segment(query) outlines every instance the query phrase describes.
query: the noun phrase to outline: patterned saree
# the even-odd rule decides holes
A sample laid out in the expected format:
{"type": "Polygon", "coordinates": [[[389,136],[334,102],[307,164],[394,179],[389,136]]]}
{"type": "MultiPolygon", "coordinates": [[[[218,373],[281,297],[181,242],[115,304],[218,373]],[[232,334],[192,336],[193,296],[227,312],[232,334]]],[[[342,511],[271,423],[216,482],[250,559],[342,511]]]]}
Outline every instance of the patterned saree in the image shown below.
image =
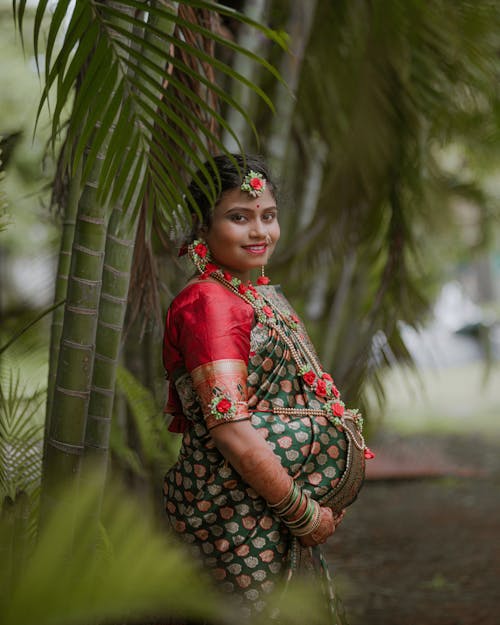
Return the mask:
{"type": "MultiPolygon", "coordinates": [[[[363,443],[359,428],[361,418],[354,412],[344,411],[342,401],[329,401],[319,374],[311,374],[316,356],[303,327],[281,292],[273,286],[258,287],[272,313],[269,323],[256,320],[252,306],[219,283],[200,279],[185,288],[174,300],[167,315],[163,357],[169,383],[169,395],[166,412],[173,416],[169,430],[184,433],[179,458],[165,477],[165,497],[167,517],[174,531],[193,548],[222,590],[232,593],[244,612],[261,611],[266,603],[266,597],[276,586],[305,570],[319,575],[324,583],[332,611],[332,623],[336,622],[333,596],[327,570],[319,548],[303,548],[260,496],[245,483],[214,445],[210,431],[224,422],[248,419],[279,457],[283,466],[302,488],[323,505],[330,505],[336,512],[353,501],[362,484],[364,472],[363,443]]],[[[325,375],[328,385],[338,393],[329,375],[325,375]]]]}

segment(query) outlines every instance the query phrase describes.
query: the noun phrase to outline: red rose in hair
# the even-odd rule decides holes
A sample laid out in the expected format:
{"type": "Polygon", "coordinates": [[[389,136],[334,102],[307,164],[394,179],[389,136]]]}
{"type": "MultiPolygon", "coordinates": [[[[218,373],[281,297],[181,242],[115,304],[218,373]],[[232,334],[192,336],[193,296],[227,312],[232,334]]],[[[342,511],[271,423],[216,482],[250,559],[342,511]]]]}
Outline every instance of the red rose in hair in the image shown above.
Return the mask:
{"type": "Polygon", "coordinates": [[[335,403],[333,406],[333,412],[334,416],[339,417],[340,417],[343,415],[344,411],[344,407],[343,405],[339,403],[335,403]]]}
{"type": "Polygon", "coordinates": [[[230,409],[232,405],[230,400],[223,398],[217,403],[216,408],[218,412],[223,413],[227,413],[230,409]]]}
{"type": "Polygon", "coordinates": [[[266,285],[270,283],[270,278],[266,276],[259,276],[257,279],[257,284],[262,285],[266,285]]]}
{"type": "Polygon", "coordinates": [[[256,177],[250,179],[250,186],[255,190],[261,190],[263,186],[263,182],[260,178],[256,177]]]}
{"type": "Polygon", "coordinates": [[[333,378],[327,373],[323,373],[322,375],[322,379],[328,381],[333,382],[333,378]]]}
{"type": "Polygon", "coordinates": [[[305,382],[310,386],[315,382],[316,376],[314,372],[310,370],[305,373],[302,376],[305,382]]]}
{"type": "Polygon", "coordinates": [[[262,310],[264,313],[268,318],[272,318],[274,315],[273,310],[268,306],[266,305],[262,307],[262,310]]]}
{"type": "Polygon", "coordinates": [[[325,397],[327,393],[327,390],[326,383],[323,379],[319,379],[317,382],[315,392],[317,396],[321,397],[325,397]]]}
{"type": "Polygon", "coordinates": [[[200,256],[200,257],[205,258],[205,257],[207,253],[207,248],[204,244],[200,243],[198,243],[195,247],[194,252],[200,256]]]}

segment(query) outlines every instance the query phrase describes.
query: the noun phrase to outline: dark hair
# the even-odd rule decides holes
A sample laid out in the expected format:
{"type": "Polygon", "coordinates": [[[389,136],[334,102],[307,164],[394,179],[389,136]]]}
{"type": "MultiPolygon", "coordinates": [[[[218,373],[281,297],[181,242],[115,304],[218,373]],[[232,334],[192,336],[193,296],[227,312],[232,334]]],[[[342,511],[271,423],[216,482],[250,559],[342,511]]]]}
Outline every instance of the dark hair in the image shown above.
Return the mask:
{"type": "Polygon", "coordinates": [[[251,170],[263,175],[267,182],[267,187],[275,199],[276,197],[276,186],[273,182],[266,164],[260,156],[254,155],[248,155],[232,154],[231,157],[226,155],[219,155],[204,164],[194,176],[188,188],[191,197],[187,196],[187,202],[194,221],[193,233],[199,225],[210,226],[213,209],[221,199],[225,192],[240,187],[246,174],[251,170]],[[216,192],[215,201],[211,184],[215,187],[216,192]]]}

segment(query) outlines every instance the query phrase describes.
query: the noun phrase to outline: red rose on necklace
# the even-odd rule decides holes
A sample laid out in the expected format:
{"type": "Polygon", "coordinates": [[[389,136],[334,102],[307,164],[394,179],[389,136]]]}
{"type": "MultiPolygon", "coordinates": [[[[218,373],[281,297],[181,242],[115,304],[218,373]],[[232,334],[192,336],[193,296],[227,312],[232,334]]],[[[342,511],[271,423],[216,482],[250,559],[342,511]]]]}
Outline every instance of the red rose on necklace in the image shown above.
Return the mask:
{"type": "Polygon", "coordinates": [[[223,272],[223,276],[226,281],[231,282],[232,278],[232,276],[229,272],[225,271],[227,272],[223,272]]]}
{"type": "Polygon", "coordinates": [[[340,394],[340,393],[337,387],[333,384],[332,387],[332,394],[333,394],[335,398],[339,398],[340,394]]]}
{"type": "Polygon", "coordinates": [[[200,257],[205,258],[205,257],[207,253],[207,248],[204,244],[200,243],[198,243],[195,247],[194,252],[200,256],[200,257]]]}
{"type": "Polygon", "coordinates": [[[204,271],[201,275],[201,279],[206,279],[210,277],[212,273],[213,273],[218,270],[218,266],[212,263],[207,263],[207,264],[204,271]]]}
{"type": "Polygon", "coordinates": [[[244,294],[248,291],[248,287],[242,283],[240,283],[238,287],[238,291],[240,294],[244,294]]]}
{"type": "Polygon", "coordinates": [[[325,397],[327,393],[327,390],[326,383],[323,379],[319,379],[316,384],[315,392],[317,396],[321,397],[325,397]]]}
{"type": "Polygon", "coordinates": [[[323,373],[322,375],[322,379],[328,381],[333,382],[333,378],[327,373],[323,373]]]}
{"type": "Polygon", "coordinates": [[[333,412],[334,416],[339,417],[340,417],[343,415],[344,411],[344,406],[340,403],[335,403],[333,406],[333,412]]]}
{"type": "Polygon", "coordinates": [[[365,447],[364,452],[364,457],[367,459],[371,459],[375,458],[375,454],[367,447],[365,447]]]}
{"type": "Polygon", "coordinates": [[[270,278],[266,276],[259,276],[257,279],[257,284],[262,285],[266,285],[270,283],[270,278]]]}
{"type": "Polygon", "coordinates": [[[264,313],[268,318],[272,318],[274,315],[273,311],[272,310],[269,306],[266,305],[262,307],[262,310],[264,313]]]}
{"type": "Polygon", "coordinates": [[[224,414],[228,412],[230,409],[232,404],[231,403],[228,399],[224,398],[217,403],[216,407],[217,411],[224,414]]]}
{"type": "Polygon", "coordinates": [[[316,377],[315,373],[311,370],[310,370],[305,373],[302,376],[305,382],[310,386],[312,386],[316,378],[316,377]]]}

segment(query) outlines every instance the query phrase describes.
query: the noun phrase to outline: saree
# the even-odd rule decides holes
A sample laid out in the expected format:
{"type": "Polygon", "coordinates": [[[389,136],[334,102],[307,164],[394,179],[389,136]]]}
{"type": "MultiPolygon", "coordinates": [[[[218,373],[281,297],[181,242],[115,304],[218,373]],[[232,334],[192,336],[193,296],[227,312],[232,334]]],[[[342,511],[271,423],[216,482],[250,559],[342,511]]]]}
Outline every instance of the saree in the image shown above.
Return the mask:
{"type": "Polygon", "coordinates": [[[340,418],[333,416],[318,378],[313,385],[303,364],[317,358],[303,325],[280,290],[272,286],[258,287],[272,313],[269,323],[256,319],[252,306],[220,284],[200,279],[185,288],[174,300],[167,314],[163,356],[169,382],[169,394],[166,411],[172,418],[170,430],[184,433],[177,463],[166,474],[164,487],[166,514],[171,527],[210,571],[220,589],[233,594],[245,615],[265,608],[267,595],[280,585],[305,571],[321,578],[334,614],[335,600],[328,577],[328,570],[319,548],[304,548],[274,513],[265,500],[246,484],[215,446],[209,431],[220,424],[204,410],[195,386],[202,380],[215,392],[219,385],[239,397],[243,409],[234,411],[231,420],[248,419],[280,459],[282,465],[302,489],[323,505],[329,505],[333,493],[337,493],[339,510],[356,498],[364,478],[364,461],[359,460],[362,447],[356,413],[347,411],[340,418]],[[232,375],[243,368],[246,378],[246,389],[239,388],[236,375],[232,386],[232,375]]]}

